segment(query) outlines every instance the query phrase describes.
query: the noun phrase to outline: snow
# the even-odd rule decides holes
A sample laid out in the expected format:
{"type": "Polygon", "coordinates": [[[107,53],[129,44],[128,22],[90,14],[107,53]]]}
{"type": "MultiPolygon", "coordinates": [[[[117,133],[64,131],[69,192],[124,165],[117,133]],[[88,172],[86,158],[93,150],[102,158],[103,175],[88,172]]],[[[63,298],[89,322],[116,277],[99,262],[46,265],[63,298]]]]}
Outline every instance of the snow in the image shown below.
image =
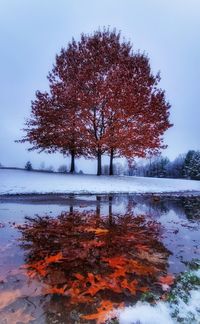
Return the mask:
{"type": "Polygon", "coordinates": [[[196,191],[200,192],[200,181],[176,179],[147,178],[141,177],[115,176],[110,177],[108,176],[102,176],[98,177],[94,175],[75,175],[25,171],[19,170],[0,169],[0,194],[32,194],[36,193],[40,194],[47,193],[75,193],[79,194],[86,193],[96,194],[111,193],[159,193],[192,191],[196,191]]]}
{"type": "Polygon", "coordinates": [[[169,314],[169,310],[168,306],[161,302],[156,305],[157,306],[152,306],[146,303],[144,303],[138,302],[135,306],[131,307],[127,307],[122,311],[121,312],[119,316],[119,323],[122,324],[130,324],[134,323],[147,324],[173,324],[172,318],[169,314]]]}
{"type": "Polygon", "coordinates": [[[118,313],[119,324],[131,324],[135,323],[146,324],[173,324],[178,323],[176,319],[171,315],[176,311],[176,313],[178,309],[179,315],[183,319],[182,323],[200,323],[200,307],[199,303],[200,297],[200,290],[190,290],[190,298],[187,304],[180,298],[177,304],[171,305],[169,303],[159,302],[154,306],[147,303],[137,302],[133,307],[127,307],[118,313]],[[190,321],[192,317],[193,321],[190,321]]]}
{"type": "MultiPolygon", "coordinates": [[[[178,298],[176,303],[171,303],[167,302],[159,301],[154,305],[151,305],[146,302],[137,302],[134,306],[126,307],[118,312],[117,316],[120,324],[131,324],[135,323],[142,324],[175,324],[179,322],[186,323],[200,323],[200,306],[199,302],[200,298],[200,289],[196,288],[189,291],[189,299],[187,303],[180,297],[178,298]],[[177,314],[178,317],[182,319],[182,321],[177,321],[173,314],[177,314]]],[[[190,273],[200,278],[200,268],[199,270],[193,271],[190,273]]]]}

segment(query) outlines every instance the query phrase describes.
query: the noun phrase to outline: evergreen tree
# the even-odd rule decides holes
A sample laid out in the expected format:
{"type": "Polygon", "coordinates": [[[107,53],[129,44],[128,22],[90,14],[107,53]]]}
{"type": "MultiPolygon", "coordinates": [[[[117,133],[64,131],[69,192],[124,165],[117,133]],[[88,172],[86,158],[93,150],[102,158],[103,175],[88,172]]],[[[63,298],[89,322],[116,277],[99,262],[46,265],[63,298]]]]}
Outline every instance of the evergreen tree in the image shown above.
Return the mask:
{"type": "Polygon", "coordinates": [[[27,161],[26,165],[25,166],[25,170],[29,171],[33,170],[32,165],[30,161],[27,161]]]}
{"type": "Polygon", "coordinates": [[[183,174],[185,178],[190,178],[191,176],[191,166],[192,168],[191,160],[192,160],[195,153],[195,151],[193,150],[189,150],[187,154],[186,155],[186,156],[183,168],[183,174]]]}
{"type": "Polygon", "coordinates": [[[188,169],[189,175],[191,179],[200,180],[200,151],[195,151],[190,161],[189,167],[188,169]]]}

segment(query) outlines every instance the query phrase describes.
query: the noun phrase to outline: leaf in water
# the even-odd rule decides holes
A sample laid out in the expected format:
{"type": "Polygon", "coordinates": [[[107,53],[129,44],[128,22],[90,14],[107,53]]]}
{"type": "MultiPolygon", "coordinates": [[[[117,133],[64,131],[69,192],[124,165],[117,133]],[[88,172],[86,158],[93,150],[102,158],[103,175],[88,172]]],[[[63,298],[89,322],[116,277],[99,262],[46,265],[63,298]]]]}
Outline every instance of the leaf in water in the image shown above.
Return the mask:
{"type": "Polygon", "coordinates": [[[42,293],[45,294],[57,294],[64,295],[65,293],[66,285],[60,288],[56,287],[52,287],[51,285],[51,287],[47,287],[42,290],[42,293]]]}
{"type": "Polygon", "coordinates": [[[137,275],[141,275],[145,276],[154,274],[159,271],[155,268],[155,266],[150,265],[146,265],[142,263],[138,260],[129,259],[122,256],[117,256],[119,257],[109,258],[103,258],[102,260],[109,263],[110,267],[118,269],[124,268],[126,273],[136,273],[137,275]]]}
{"type": "Polygon", "coordinates": [[[45,276],[47,272],[46,273],[45,265],[44,261],[39,261],[37,262],[31,263],[26,265],[22,265],[21,268],[26,268],[27,270],[27,274],[30,278],[34,278],[37,274],[37,273],[41,275],[43,277],[45,276]]]}
{"type": "Polygon", "coordinates": [[[149,290],[149,288],[147,287],[139,287],[138,290],[142,292],[148,292],[149,290]]]}
{"type": "Polygon", "coordinates": [[[23,268],[29,269],[27,273],[29,277],[33,278],[37,273],[36,273],[32,270],[37,270],[35,271],[39,273],[38,274],[42,276],[42,277],[46,276],[47,272],[46,268],[47,268],[49,264],[58,262],[63,259],[63,257],[62,252],[60,252],[55,255],[46,257],[45,256],[44,260],[39,261],[32,263],[30,263],[26,265],[20,266],[23,268]]]}
{"type": "Polygon", "coordinates": [[[108,263],[112,268],[116,268],[120,269],[125,266],[126,262],[126,259],[122,256],[116,256],[118,257],[108,258],[102,258],[102,261],[104,261],[108,263]]]}
{"type": "Polygon", "coordinates": [[[109,231],[107,229],[97,228],[86,228],[85,231],[90,232],[94,232],[96,236],[97,235],[103,235],[108,233],[109,231]]]}
{"type": "Polygon", "coordinates": [[[138,288],[136,288],[138,283],[138,281],[136,280],[134,280],[130,282],[127,281],[127,279],[123,279],[125,280],[121,281],[121,286],[126,289],[127,289],[134,295],[135,295],[138,288]]]}
{"type": "MultiPolygon", "coordinates": [[[[97,312],[93,314],[86,315],[82,315],[81,317],[87,320],[96,320],[96,324],[100,324],[105,323],[105,321],[112,318],[116,316],[113,311],[113,315],[112,312],[114,309],[116,304],[115,304],[108,300],[103,300],[100,305],[101,306],[97,307],[97,312]]],[[[120,304],[118,304],[117,307],[120,308],[124,307],[124,304],[122,303],[120,304]]]]}
{"type": "Polygon", "coordinates": [[[84,276],[79,273],[75,273],[77,274],[74,274],[74,277],[81,281],[82,280],[86,279],[84,277],[84,276]]]}
{"type": "Polygon", "coordinates": [[[63,259],[63,257],[62,252],[61,252],[57,253],[58,254],[52,256],[46,257],[44,261],[47,266],[48,264],[58,262],[63,259]]]}
{"type": "Polygon", "coordinates": [[[174,283],[174,279],[175,279],[173,275],[169,274],[165,276],[159,278],[159,283],[168,285],[172,285],[174,283]]]}
{"type": "Polygon", "coordinates": [[[119,268],[119,267],[115,270],[114,275],[119,278],[121,277],[125,277],[126,275],[126,269],[122,267],[119,268]]]}
{"type": "Polygon", "coordinates": [[[174,281],[174,279],[175,279],[173,275],[169,274],[165,276],[159,278],[159,282],[157,283],[161,284],[163,291],[165,291],[169,290],[170,286],[173,285],[174,281]]]}

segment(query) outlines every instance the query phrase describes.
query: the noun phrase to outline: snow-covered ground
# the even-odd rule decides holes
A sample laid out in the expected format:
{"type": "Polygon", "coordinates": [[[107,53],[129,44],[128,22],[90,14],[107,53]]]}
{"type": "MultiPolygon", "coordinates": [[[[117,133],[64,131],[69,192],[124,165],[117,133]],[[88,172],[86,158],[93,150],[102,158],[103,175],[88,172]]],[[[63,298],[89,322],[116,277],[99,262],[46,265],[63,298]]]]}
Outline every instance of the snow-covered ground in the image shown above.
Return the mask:
{"type": "MultiPolygon", "coordinates": [[[[176,296],[176,302],[164,302],[160,301],[153,305],[147,304],[149,303],[138,301],[134,306],[126,307],[118,312],[119,324],[130,324],[134,323],[145,324],[176,324],[180,323],[191,324],[200,324],[200,306],[199,302],[200,298],[200,291],[198,285],[189,291],[184,291],[181,298],[181,291],[180,296],[176,296]],[[184,294],[188,294],[187,299],[183,298],[184,294]],[[179,317],[179,321],[175,320],[179,317]]],[[[200,270],[192,271],[190,274],[200,278],[200,270]]]]}
{"type": "Polygon", "coordinates": [[[143,178],[144,177],[106,176],[102,176],[98,177],[94,175],[69,175],[50,173],[35,172],[16,170],[0,169],[0,194],[14,194],[37,193],[105,193],[154,193],[188,191],[200,191],[200,181],[173,179],[143,178]]]}

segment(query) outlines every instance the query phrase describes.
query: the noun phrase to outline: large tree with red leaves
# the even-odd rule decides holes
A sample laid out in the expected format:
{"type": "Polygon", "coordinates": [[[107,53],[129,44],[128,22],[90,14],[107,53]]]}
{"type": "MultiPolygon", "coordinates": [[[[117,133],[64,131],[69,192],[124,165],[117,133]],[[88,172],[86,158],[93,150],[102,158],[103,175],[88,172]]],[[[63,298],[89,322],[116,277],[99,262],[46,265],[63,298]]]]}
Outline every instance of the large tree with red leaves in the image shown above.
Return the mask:
{"type": "Polygon", "coordinates": [[[58,150],[65,154],[70,154],[72,158],[71,171],[74,172],[74,157],[82,155],[89,158],[98,158],[97,174],[101,175],[101,158],[104,153],[110,155],[110,174],[113,174],[113,158],[123,156],[129,159],[136,157],[144,157],[149,153],[154,153],[163,147],[162,138],[165,131],[171,126],[169,122],[169,110],[170,106],[166,101],[164,91],[157,86],[160,80],[159,75],[154,76],[151,70],[148,57],[142,53],[133,53],[131,43],[120,40],[120,33],[104,29],[96,32],[92,35],[82,35],[79,41],[72,40],[66,49],[62,49],[60,54],[56,56],[56,62],[48,77],[50,88],[49,94],[38,92],[36,100],[32,103],[32,116],[26,123],[26,137],[21,141],[29,141],[34,149],[47,150],[51,152],[58,150]]]}

